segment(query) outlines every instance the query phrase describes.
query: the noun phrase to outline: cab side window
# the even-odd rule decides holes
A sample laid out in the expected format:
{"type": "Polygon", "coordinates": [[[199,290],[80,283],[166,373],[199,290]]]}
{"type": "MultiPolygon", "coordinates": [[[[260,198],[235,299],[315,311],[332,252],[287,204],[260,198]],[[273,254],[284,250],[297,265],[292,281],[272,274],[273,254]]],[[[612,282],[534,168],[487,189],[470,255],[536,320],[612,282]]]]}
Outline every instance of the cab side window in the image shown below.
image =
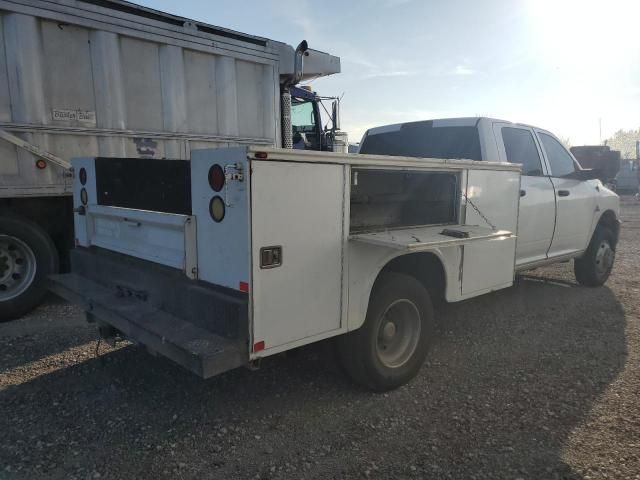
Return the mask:
{"type": "Polygon", "coordinates": [[[549,135],[539,132],[539,136],[547,156],[551,170],[551,176],[556,177],[562,177],[574,172],[576,168],[573,159],[563,146],[556,139],[549,135]]]}
{"type": "Polygon", "coordinates": [[[304,132],[315,133],[316,128],[315,113],[314,115],[313,103],[309,101],[302,101],[295,99],[292,99],[291,114],[291,118],[292,128],[294,132],[304,132]]]}
{"type": "Polygon", "coordinates": [[[529,176],[539,176],[543,175],[541,161],[532,133],[528,130],[520,128],[504,127],[501,130],[507,158],[507,162],[522,164],[522,174],[529,176]]]}

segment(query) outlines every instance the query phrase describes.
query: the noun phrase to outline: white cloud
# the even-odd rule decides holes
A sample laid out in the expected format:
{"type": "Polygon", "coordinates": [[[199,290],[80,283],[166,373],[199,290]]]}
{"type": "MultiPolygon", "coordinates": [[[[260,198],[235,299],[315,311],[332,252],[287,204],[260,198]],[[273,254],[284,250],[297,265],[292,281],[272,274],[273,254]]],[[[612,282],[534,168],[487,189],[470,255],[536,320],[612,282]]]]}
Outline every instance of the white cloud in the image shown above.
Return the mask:
{"type": "Polygon", "coordinates": [[[451,71],[451,74],[456,75],[463,76],[467,76],[472,75],[476,72],[475,71],[469,67],[465,65],[459,64],[451,71]]]}

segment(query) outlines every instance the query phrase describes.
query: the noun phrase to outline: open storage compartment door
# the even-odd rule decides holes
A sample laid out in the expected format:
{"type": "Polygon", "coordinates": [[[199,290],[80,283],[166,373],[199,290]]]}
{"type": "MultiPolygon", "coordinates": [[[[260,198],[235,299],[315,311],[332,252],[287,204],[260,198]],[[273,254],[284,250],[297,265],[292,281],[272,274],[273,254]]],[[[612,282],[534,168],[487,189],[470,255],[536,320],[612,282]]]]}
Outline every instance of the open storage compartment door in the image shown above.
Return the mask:
{"type": "MultiPolygon", "coordinates": [[[[516,170],[493,170],[469,169],[467,174],[465,219],[465,224],[482,225],[486,227],[490,224],[497,229],[503,229],[513,232],[517,232],[520,193],[520,172],[516,170]]],[[[468,298],[511,286],[514,280],[515,266],[516,235],[503,238],[494,238],[479,242],[474,242],[464,245],[461,293],[463,298],[468,298]]]]}
{"type": "Polygon", "coordinates": [[[431,169],[405,168],[377,168],[365,167],[353,168],[351,175],[349,243],[365,257],[369,255],[373,264],[383,258],[387,261],[395,256],[431,251],[448,261],[447,299],[457,301],[509,286],[513,283],[520,182],[520,174],[517,166],[476,163],[457,169],[444,167],[431,169]],[[386,254],[374,253],[370,246],[390,249],[386,254]]]}
{"type": "Polygon", "coordinates": [[[440,226],[417,227],[379,232],[353,234],[349,237],[351,241],[366,243],[411,252],[429,251],[437,247],[443,247],[467,244],[478,240],[505,239],[513,236],[512,232],[505,230],[494,230],[484,227],[463,225],[461,226],[446,227],[440,226]]]}

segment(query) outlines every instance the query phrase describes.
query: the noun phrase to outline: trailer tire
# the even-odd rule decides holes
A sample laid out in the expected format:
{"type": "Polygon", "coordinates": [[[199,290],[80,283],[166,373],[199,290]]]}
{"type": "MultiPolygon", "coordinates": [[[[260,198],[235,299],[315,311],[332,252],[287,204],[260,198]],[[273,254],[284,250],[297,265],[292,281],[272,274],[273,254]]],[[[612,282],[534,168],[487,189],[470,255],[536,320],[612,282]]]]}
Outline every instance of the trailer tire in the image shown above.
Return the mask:
{"type": "Polygon", "coordinates": [[[394,272],[381,274],[372,290],[365,321],[362,327],[339,338],[338,345],[340,360],[348,375],[357,383],[370,390],[380,392],[391,390],[403,385],[416,376],[427,355],[434,330],[434,317],[432,304],[427,290],[414,277],[394,272]]]}
{"type": "Polygon", "coordinates": [[[47,283],[49,275],[57,272],[59,264],[58,253],[53,242],[50,237],[43,229],[33,222],[24,218],[10,213],[2,212],[0,216],[0,321],[5,321],[21,317],[39,304],[47,293],[47,283]]]}
{"type": "Polygon", "coordinates": [[[606,282],[612,270],[615,258],[615,237],[613,232],[608,228],[599,225],[597,226],[587,249],[583,256],[574,260],[574,271],[576,280],[582,285],[593,287],[601,286],[606,282]]]}

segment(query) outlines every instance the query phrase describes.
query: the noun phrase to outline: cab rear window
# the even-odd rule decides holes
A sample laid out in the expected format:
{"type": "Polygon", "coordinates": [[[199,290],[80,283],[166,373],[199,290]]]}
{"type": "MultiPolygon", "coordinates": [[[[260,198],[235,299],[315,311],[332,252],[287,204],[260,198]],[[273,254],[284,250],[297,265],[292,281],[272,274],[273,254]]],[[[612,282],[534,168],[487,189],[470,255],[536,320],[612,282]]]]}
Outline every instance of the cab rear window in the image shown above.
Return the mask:
{"type": "Polygon", "coordinates": [[[397,130],[378,133],[371,133],[365,137],[358,153],[400,156],[454,159],[482,160],[479,135],[476,126],[433,126],[433,121],[405,123],[397,130]]]}

